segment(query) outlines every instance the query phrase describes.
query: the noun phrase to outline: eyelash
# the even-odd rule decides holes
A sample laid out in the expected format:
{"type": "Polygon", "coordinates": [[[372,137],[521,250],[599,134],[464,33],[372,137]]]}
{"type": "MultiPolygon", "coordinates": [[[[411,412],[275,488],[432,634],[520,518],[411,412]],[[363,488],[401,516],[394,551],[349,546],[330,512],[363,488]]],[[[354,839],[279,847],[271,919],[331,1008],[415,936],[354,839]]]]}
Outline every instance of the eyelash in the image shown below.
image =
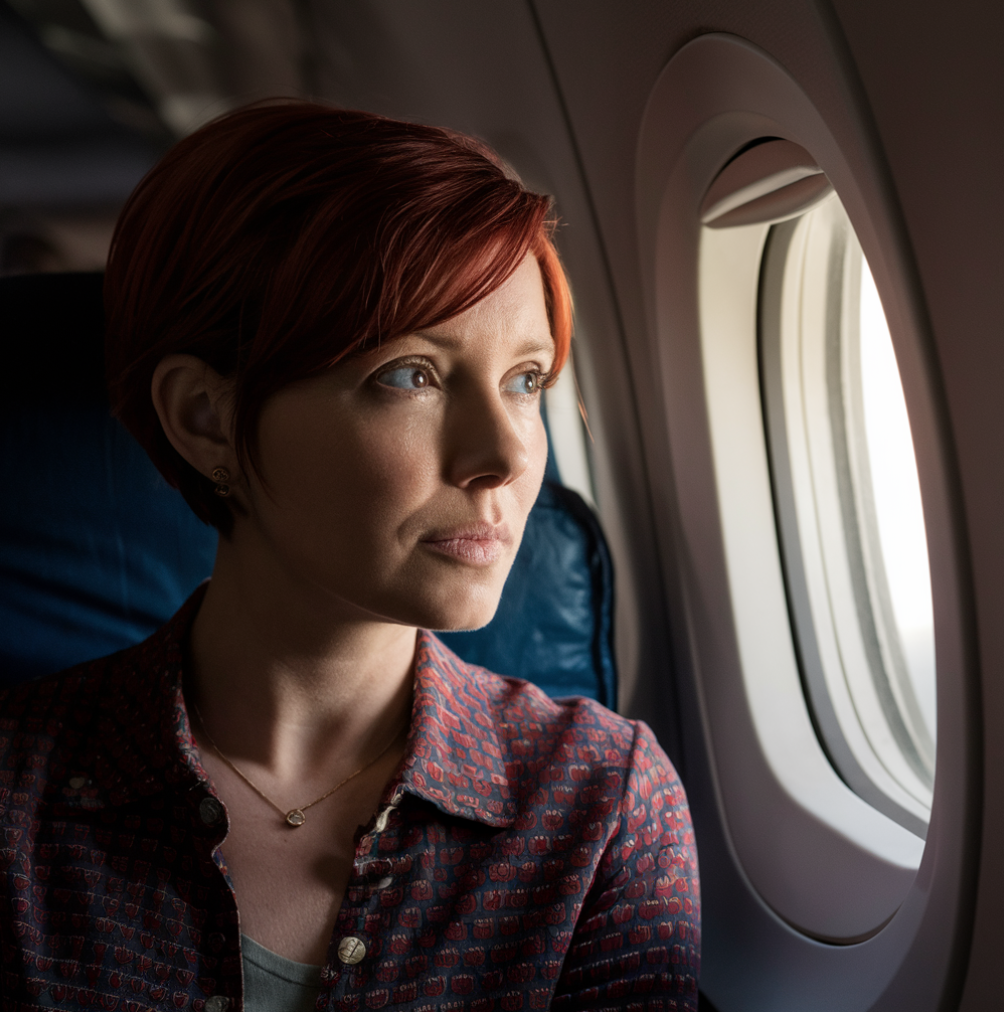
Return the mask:
{"type": "Polygon", "coordinates": [[[416,358],[395,361],[379,371],[374,378],[377,383],[387,388],[399,390],[405,393],[419,393],[426,389],[438,384],[438,375],[432,363],[425,359],[416,358]],[[424,372],[428,377],[430,382],[425,387],[412,390],[381,383],[381,378],[395,372],[410,368],[424,372]]]}
{"type": "Polygon", "coordinates": [[[531,398],[539,397],[547,385],[550,376],[538,369],[528,369],[518,374],[513,378],[518,378],[522,376],[531,375],[535,377],[535,386],[533,391],[530,393],[517,394],[520,396],[531,398]]]}
{"type": "MultiPolygon", "coordinates": [[[[420,393],[434,386],[439,386],[438,375],[432,363],[424,359],[404,359],[391,363],[375,375],[375,381],[386,388],[400,390],[405,393],[413,394],[420,393]],[[381,378],[395,372],[409,368],[426,373],[430,381],[425,387],[414,389],[403,388],[381,383],[381,378]]],[[[516,375],[521,376],[531,374],[535,377],[535,388],[533,392],[528,394],[516,394],[521,397],[532,398],[539,397],[543,390],[547,388],[551,379],[551,374],[531,367],[516,375]]]]}

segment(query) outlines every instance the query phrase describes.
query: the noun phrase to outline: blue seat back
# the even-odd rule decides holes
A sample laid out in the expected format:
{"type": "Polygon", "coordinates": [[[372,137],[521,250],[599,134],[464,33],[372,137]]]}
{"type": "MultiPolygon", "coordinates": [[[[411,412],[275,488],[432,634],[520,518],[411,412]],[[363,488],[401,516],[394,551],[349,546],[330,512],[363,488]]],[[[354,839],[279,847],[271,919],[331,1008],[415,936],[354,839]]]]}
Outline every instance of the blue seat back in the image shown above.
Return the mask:
{"type": "MultiPolygon", "coordinates": [[[[52,672],[139,642],[163,623],[211,571],[218,535],[193,515],[179,493],[167,485],[137,443],[108,413],[102,374],[103,321],[100,274],[26,276],[0,279],[0,312],[5,370],[0,379],[0,631],[0,685],[52,672]]],[[[551,461],[549,475],[528,520],[524,538],[494,621],[477,632],[443,634],[443,638],[462,658],[500,673],[529,678],[553,696],[586,695],[612,707],[616,701],[616,678],[612,646],[612,567],[603,535],[591,510],[575,492],[561,486],[551,461]]]]}

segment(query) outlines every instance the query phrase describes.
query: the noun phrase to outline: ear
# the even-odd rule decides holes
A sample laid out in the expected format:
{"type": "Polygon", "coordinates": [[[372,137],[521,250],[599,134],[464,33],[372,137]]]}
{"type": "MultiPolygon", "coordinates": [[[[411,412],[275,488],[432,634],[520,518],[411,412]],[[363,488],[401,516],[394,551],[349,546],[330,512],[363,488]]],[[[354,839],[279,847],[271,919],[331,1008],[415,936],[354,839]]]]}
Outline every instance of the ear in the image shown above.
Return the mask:
{"type": "Polygon", "coordinates": [[[216,468],[223,467],[230,472],[232,482],[238,479],[238,467],[233,438],[232,385],[202,360],[192,355],[172,354],[161,360],[154,372],[151,385],[152,400],[167,438],[180,455],[199,472],[209,479],[216,468]]]}

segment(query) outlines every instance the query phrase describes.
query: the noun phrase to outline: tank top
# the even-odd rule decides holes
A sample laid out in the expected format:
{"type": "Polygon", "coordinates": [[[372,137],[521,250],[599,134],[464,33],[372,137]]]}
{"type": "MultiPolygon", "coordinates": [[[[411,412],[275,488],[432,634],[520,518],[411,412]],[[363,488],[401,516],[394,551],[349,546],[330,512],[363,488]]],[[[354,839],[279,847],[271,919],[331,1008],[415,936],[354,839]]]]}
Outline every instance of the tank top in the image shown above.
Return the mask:
{"type": "Polygon", "coordinates": [[[314,1009],[321,987],[321,967],[297,962],[281,956],[242,934],[241,939],[244,980],[244,1012],[310,1012],[314,1009]]]}

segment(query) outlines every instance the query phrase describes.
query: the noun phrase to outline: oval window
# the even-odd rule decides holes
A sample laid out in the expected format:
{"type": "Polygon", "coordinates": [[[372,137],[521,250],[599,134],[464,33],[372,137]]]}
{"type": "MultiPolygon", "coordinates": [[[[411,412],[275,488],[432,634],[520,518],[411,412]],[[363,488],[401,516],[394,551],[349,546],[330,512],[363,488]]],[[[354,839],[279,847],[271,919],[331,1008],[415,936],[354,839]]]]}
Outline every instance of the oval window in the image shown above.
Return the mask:
{"type": "Polygon", "coordinates": [[[844,208],[834,193],[811,210],[771,228],[763,264],[760,331],[762,380],[774,489],[788,596],[804,685],[820,740],[837,772],[854,791],[904,826],[924,836],[930,811],[935,767],[935,674],[932,600],[924,523],[914,447],[894,349],[874,280],[844,208]]]}

